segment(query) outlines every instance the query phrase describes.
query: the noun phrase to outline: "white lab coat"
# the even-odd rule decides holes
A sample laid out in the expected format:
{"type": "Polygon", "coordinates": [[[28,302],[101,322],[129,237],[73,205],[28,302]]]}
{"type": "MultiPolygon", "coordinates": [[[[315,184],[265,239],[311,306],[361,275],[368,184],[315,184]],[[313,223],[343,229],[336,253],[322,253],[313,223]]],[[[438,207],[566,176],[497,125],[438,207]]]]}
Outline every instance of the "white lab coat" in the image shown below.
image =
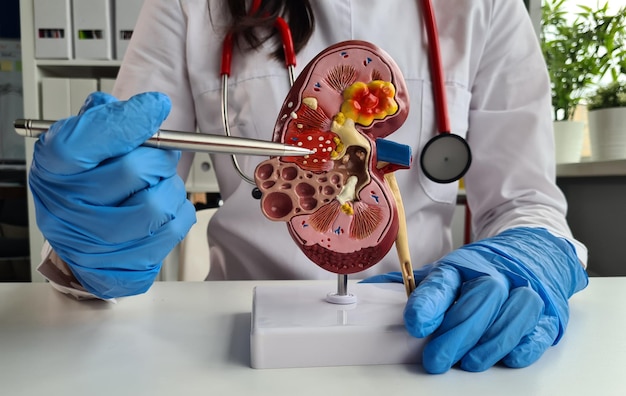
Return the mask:
{"type": "MultiPolygon", "coordinates": [[[[516,226],[539,226],[572,240],[581,262],[585,266],[587,253],[583,245],[573,239],[565,219],[566,201],[556,185],[549,82],[536,36],[521,0],[436,0],[434,4],[438,24],[452,132],[467,137],[473,153],[473,163],[465,178],[467,198],[472,211],[472,231],[476,238],[485,238],[516,226]]],[[[217,0],[146,0],[120,71],[114,93],[121,100],[143,91],[160,91],[170,96],[174,106],[162,128],[222,134],[219,73],[222,37],[226,20],[217,0]]],[[[369,41],[388,52],[397,62],[408,85],[411,103],[409,116],[403,127],[387,138],[412,146],[415,157],[436,132],[435,117],[426,41],[418,2],[406,0],[312,0],[316,27],[309,43],[298,56],[297,73],[321,50],[340,41],[356,39],[369,41]]],[[[210,279],[323,279],[337,276],[319,268],[308,260],[291,239],[284,222],[271,222],[261,214],[260,202],[251,196],[252,186],[238,178],[228,155],[219,154],[212,157],[224,204],[211,220],[208,233],[211,252],[210,279]]],[[[270,140],[276,117],[289,88],[288,78],[283,63],[268,57],[273,45],[267,44],[262,50],[245,54],[235,50],[229,86],[230,125],[233,135],[270,140]]],[[[426,179],[416,159],[411,169],[396,172],[405,207],[413,265],[418,267],[441,257],[452,249],[450,225],[457,198],[458,183],[438,184],[426,179]]],[[[397,254],[393,248],[382,262],[355,277],[399,269],[397,254]]],[[[244,172],[250,176],[263,157],[239,156],[244,172]]],[[[178,167],[184,177],[191,162],[186,154],[178,167]]]]}

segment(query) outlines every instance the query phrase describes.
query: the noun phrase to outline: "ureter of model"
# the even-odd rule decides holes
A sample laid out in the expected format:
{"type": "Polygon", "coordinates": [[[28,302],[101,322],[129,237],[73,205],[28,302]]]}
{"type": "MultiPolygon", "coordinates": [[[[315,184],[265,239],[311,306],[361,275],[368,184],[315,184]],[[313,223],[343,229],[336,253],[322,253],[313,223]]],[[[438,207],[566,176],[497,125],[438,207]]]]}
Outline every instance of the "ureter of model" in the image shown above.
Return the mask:
{"type": "Polygon", "coordinates": [[[399,226],[395,242],[396,247],[399,258],[402,275],[408,298],[416,287],[410,255],[405,211],[404,208],[400,192],[394,172],[385,174],[385,179],[389,186],[394,196],[397,209],[399,226]]]}

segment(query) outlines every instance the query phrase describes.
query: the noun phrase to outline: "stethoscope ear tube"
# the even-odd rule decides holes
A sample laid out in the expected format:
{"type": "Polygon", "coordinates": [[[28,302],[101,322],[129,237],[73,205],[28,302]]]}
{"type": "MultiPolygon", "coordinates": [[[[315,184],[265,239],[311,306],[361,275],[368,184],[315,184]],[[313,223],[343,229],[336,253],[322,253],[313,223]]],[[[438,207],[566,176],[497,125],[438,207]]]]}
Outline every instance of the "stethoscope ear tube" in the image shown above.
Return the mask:
{"type": "MultiPolygon", "coordinates": [[[[229,125],[228,104],[228,82],[231,72],[232,57],[234,42],[234,37],[232,33],[228,33],[225,37],[223,43],[220,69],[221,81],[221,104],[222,120],[224,132],[227,137],[232,137],[229,125]]],[[[289,26],[282,17],[277,17],[275,21],[275,27],[278,31],[281,37],[285,59],[285,63],[288,73],[290,86],[293,86],[295,79],[295,73],[296,57],[293,40],[289,26]]],[[[234,168],[238,174],[243,180],[252,185],[256,185],[253,178],[245,174],[238,161],[235,155],[231,153],[231,160],[234,168]]],[[[253,0],[249,14],[251,15],[257,12],[260,6],[261,0],[253,0]]]]}
{"type": "MultiPolygon", "coordinates": [[[[450,183],[458,180],[466,173],[470,166],[472,157],[470,148],[467,142],[463,137],[451,133],[447,104],[442,60],[441,58],[436,20],[431,0],[422,0],[423,10],[422,10],[429,46],[430,69],[433,82],[433,93],[435,104],[438,135],[429,141],[424,147],[420,156],[420,162],[422,170],[429,179],[438,183],[450,183]]],[[[223,45],[221,69],[222,83],[222,117],[223,125],[226,136],[231,136],[229,127],[228,106],[228,78],[231,72],[233,42],[234,38],[231,33],[225,37],[223,45]]],[[[279,16],[275,23],[275,27],[280,33],[285,55],[285,62],[289,75],[290,85],[294,83],[294,67],[296,63],[296,57],[288,24],[279,16]]],[[[235,157],[232,156],[233,165],[241,178],[251,184],[255,184],[253,179],[244,174],[235,157]]],[[[258,12],[260,5],[260,0],[253,0],[251,7],[250,14],[258,12]]]]}
{"type": "Polygon", "coordinates": [[[471,150],[468,143],[463,137],[451,133],[447,103],[442,60],[440,50],[436,20],[431,0],[422,0],[423,14],[430,52],[429,58],[431,74],[433,82],[433,97],[435,104],[438,135],[431,139],[424,147],[420,156],[420,163],[422,170],[429,179],[438,183],[449,183],[459,180],[469,169],[471,162],[471,150]]]}
{"type": "Polygon", "coordinates": [[[449,183],[454,182],[463,177],[468,170],[470,166],[472,158],[470,148],[467,142],[463,137],[449,133],[444,133],[436,136],[429,141],[424,147],[420,156],[420,166],[425,175],[431,180],[438,183],[449,183]]]}

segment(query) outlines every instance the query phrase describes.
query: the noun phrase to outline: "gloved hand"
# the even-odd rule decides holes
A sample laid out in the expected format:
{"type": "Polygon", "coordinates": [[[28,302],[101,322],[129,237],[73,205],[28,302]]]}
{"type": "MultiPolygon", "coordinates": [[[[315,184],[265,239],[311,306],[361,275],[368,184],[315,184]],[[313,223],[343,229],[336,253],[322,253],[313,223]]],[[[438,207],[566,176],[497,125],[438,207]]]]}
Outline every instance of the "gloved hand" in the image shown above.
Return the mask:
{"type": "MultiPolygon", "coordinates": [[[[423,352],[422,362],[426,372],[443,374],[459,361],[462,369],[469,371],[483,371],[500,361],[507,366],[516,368],[531,365],[552,345],[556,345],[564,333],[569,317],[568,298],[586,287],[589,279],[578,260],[573,246],[564,239],[556,237],[543,228],[515,228],[492,237],[459,248],[438,261],[415,272],[416,283],[421,282],[409,298],[404,313],[406,329],[415,337],[430,337],[423,352]]],[[[362,282],[402,282],[401,274],[396,272],[368,278],[362,282]]]]}
{"type": "Polygon", "coordinates": [[[150,287],[160,268],[163,259],[186,234],[195,221],[194,206],[187,200],[184,183],[175,173],[180,152],[138,146],[155,133],[171,109],[171,103],[165,95],[157,93],[138,94],[127,101],[119,101],[107,94],[97,92],[90,95],[78,115],[57,122],[36,141],[29,181],[35,204],[37,224],[45,237],[58,255],[67,263],[74,275],[86,290],[102,298],[111,298],[143,293],[150,287]]]}

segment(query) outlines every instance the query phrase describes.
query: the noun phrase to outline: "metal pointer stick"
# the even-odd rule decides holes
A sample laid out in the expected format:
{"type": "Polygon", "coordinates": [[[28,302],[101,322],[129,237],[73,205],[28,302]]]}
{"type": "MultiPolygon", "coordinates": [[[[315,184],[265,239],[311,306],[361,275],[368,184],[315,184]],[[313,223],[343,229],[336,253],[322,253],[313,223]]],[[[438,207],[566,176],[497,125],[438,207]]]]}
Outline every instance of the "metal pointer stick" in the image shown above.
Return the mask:
{"type": "MultiPolygon", "coordinates": [[[[236,154],[268,156],[305,156],[313,153],[311,149],[287,145],[282,143],[246,138],[166,130],[158,130],[153,136],[141,145],[155,148],[187,151],[236,154]]],[[[14,121],[14,129],[20,136],[36,138],[48,130],[56,121],[25,119],[18,119],[14,121]]]]}

